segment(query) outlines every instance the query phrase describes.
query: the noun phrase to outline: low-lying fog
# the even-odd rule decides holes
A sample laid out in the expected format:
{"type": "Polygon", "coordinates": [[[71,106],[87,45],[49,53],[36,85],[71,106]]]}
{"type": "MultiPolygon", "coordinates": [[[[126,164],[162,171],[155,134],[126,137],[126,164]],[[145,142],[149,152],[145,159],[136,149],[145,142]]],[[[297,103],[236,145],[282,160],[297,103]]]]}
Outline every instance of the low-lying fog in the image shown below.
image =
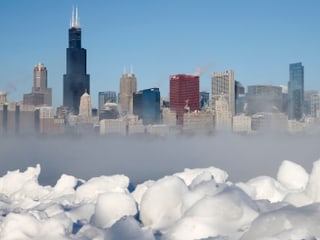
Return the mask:
{"type": "Polygon", "coordinates": [[[116,137],[112,136],[102,137],[60,138],[14,137],[8,138],[0,137],[0,176],[4,175],[9,170],[21,169],[21,171],[40,162],[41,168],[40,183],[54,185],[62,173],[67,174],[87,180],[92,177],[103,175],[123,174],[128,176],[133,184],[137,184],[149,179],[157,179],[170,174],[181,171],[185,168],[200,168],[212,166],[220,168],[228,172],[231,182],[245,181],[257,176],[266,175],[275,177],[279,166],[282,160],[290,160],[302,165],[310,172],[313,161],[320,159],[320,151],[319,136],[286,136],[280,135],[244,136],[226,135],[181,137],[168,137],[164,139],[156,139],[144,137],[116,137]]]}

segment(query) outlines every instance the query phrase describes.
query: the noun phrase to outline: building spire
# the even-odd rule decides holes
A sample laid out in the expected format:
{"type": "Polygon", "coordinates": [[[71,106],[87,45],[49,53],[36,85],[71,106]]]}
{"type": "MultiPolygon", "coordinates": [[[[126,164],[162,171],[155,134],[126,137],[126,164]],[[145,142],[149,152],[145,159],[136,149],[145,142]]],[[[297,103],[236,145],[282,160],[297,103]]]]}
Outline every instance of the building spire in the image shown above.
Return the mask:
{"type": "Polygon", "coordinates": [[[74,5],[72,8],[72,15],[70,24],[70,28],[74,27],[74,5]]]}
{"type": "Polygon", "coordinates": [[[72,27],[76,28],[80,28],[80,18],[78,12],[78,7],[77,5],[74,13],[74,7],[73,5],[72,11],[71,26],[69,27],[74,28],[72,27]]]}
{"type": "Polygon", "coordinates": [[[75,23],[76,27],[80,27],[80,23],[78,15],[78,6],[76,6],[76,10],[75,23]]]}

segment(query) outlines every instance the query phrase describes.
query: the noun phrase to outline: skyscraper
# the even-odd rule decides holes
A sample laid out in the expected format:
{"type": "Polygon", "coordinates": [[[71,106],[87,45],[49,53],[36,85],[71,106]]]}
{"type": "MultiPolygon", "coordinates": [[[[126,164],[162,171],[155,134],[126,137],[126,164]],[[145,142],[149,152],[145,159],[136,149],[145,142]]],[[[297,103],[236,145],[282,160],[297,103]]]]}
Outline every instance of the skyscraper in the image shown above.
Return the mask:
{"type": "Polygon", "coordinates": [[[288,93],[288,119],[292,119],[299,120],[303,117],[304,110],[303,112],[304,98],[304,67],[301,62],[299,63],[294,63],[289,65],[289,72],[288,93]]]}
{"type": "Polygon", "coordinates": [[[159,88],[150,88],[152,89],[147,89],[134,93],[133,94],[133,113],[138,116],[143,119],[142,120],[144,125],[152,124],[156,124],[160,122],[160,93],[159,88]]]}
{"type": "Polygon", "coordinates": [[[184,112],[199,110],[199,76],[180,74],[170,76],[170,109],[176,112],[177,120],[177,124],[182,125],[183,123],[183,116],[184,112]]]}
{"type": "Polygon", "coordinates": [[[235,113],[235,88],[234,71],[230,70],[229,71],[221,72],[214,72],[212,76],[212,104],[214,109],[215,107],[215,101],[218,100],[221,95],[224,95],[227,99],[229,111],[234,115],[235,113]]]}
{"type": "Polygon", "coordinates": [[[52,104],[52,90],[51,88],[47,88],[47,68],[42,63],[38,63],[34,68],[34,78],[33,83],[32,92],[27,94],[24,94],[23,101],[24,104],[29,105],[41,106],[42,105],[51,106],[52,104]]]}
{"type": "Polygon", "coordinates": [[[120,104],[122,113],[126,114],[127,113],[132,113],[132,105],[133,93],[137,91],[137,80],[134,73],[125,73],[121,76],[120,83],[120,104]]]}
{"type": "Polygon", "coordinates": [[[86,49],[81,47],[81,32],[80,23],[78,15],[78,10],[76,7],[76,12],[72,11],[72,16],[69,31],[69,44],[66,50],[66,73],[63,78],[63,105],[68,107],[70,111],[74,112],[76,115],[79,111],[80,99],[86,90],[90,94],[90,77],[87,73],[86,66],[86,49]]]}
{"type": "Polygon", "coordinates": [[[34,67],[34,77],[33,92],[39,90],[46,89],[47,87],[47,70],[45,66],[43,64],[39,63],[34,67]]]}
{"type": "Polygon", "coordinates": [[[79,116],[85,120],[86,120],[90,121],[92,116],[92,108],[91,99],[90,95],[86,92],[81,96],[80,100],[79,115],[79,116]]]}

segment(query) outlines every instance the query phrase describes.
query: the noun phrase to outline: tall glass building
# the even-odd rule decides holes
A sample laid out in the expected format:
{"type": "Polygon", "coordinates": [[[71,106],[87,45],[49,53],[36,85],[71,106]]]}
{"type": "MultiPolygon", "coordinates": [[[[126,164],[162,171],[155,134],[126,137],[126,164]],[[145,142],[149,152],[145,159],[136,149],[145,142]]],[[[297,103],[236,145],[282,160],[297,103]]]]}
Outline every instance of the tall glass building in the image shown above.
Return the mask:
{"type": "Polygon", "coordinates": [[[158,124],[160,121],[160,93],[159,88],[149,88],[151,89],[147,89],[134,93],[133,94],[133,112],[134,114],[140,116],[138,117],[143,119],[142,120],[144,125],[153,124],[158,124]]]}
{"type": "Polygon", "coordinates": [[[303,111],[304,101],[304,67],[301,62],[297,63],[294,63],[289,65],[289,72],[288,93],[288,119],[292,119],[299,120],[303,117],[304,109],[303,111]]]}
{"type": "Polygon", "coordinates": [[[90,94],[90,77],[87,73],[86,64],[86,49],[81,47],[81,32],[80,23],[78,15],[78,9],[76,8],[75,16],[73,10],[72,17],[70,26],[69,31],[69,45],[66,51],[66,73],[63,77],[63,105],[70,109],[68,110],[78,114],[79,110],[80,100],[81,96],[87,91],[88,94],[90,94]]]}

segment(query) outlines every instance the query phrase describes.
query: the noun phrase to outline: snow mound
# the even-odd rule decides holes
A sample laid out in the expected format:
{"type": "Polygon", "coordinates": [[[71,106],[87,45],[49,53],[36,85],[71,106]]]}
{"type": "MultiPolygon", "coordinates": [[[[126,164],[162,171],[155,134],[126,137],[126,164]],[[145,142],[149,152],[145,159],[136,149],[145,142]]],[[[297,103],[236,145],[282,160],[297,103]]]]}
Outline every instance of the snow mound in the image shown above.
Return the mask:
{"type": "Polygon", "coordinates": [[[309,175],[303,167],[293,162],[286,160],[281,163],[277,175],[277,180],[285,187],[290,190],[295,190],[300,191],[305,189],[307,185],[309,179],[309,175]]]}
{"type": "Polygon", "coordinates": [[[313,202],[320,202],[320,160],[319,160],[313,163],[313,165],[312,172],[311,172],[309,181],[307,186],[306,193],[310,198],[313,202]]]}
{"type": "Polygon", "coordinates": [[[106,228],[110,227],[117,221],[123,217],[132,215],[133,216],[137,214],[137,210],[136,203],[133,198],[129,195],[124,193],[120,193],[116,192],[116,193],[109,192],[109,193],[100,194],[97,201],[95,212],[94,221],[97,226],[102,228],[106,228]]]}
{"type": "Polygon", "coordinates": [[[92,178],[77,188],[75,195],[76,196],[76,200],[78,203],[85,202],[92,203],[96,203],[99,194],[110,192],[117,192],[124,193],[128,192],[129,180],[130,179],[126,176],[122,175],[116,175],[112,176],[103,176],[92,178]]]}
{"type": "Polygon", "coordinates": [[[149,180],[141,184],[138,184],[135,188],[135,189],[132,193],[133,198],[134,198],[138,205],[139,210],[140,208],[140,206],[141,200],[145,192],[153,185],[155,181],[151,180],[149,180]]]}
{"type": "Polygon", "coordinates": [[[155,238],[151,229],[147,228],[141,228],[140,224],[132,217],[123,217],[118,221],[110,228],[106,230],[105,235],[105,239],[112,240],[126,239],[135,240],[155,240],[155,238]]]}
{"type": "Polygon", "coordinates": [[[217,183],[225,183],[228,177],[228,174],[224,171],[218,168],[212,167],[208,167],[210,168],[200,168],[192,169],[186,168],[183,172],[175,173],[174,176],[177,176],[184,180],[187,186],[189,186],[195,178],[205,172],[210,174],[214,178],[217,183]]]}
{"type": "MultiPolygon", "coordinates": [[[[25,198],[30,198],[30,200],[38,200],[42,198],[49,193],[50,189],[49,187],[44,187],[39,185],[38,180],[40,173],[41,169],[39,164],[37,164],[36,167],[28,167],[23,173],[18,170],[14,171],[8,171],[6,175],[0,178],[0,194],[4,194],[13,200],[22,200],[25,198]]],[[[28,203],[32,204],[31,201],[28,203]]]]}
{"type": "Polygon", "coordinates": [[[63,216],[40,220],[36,218],[30,214],[20,214],[10,213],[3,221],[0,226],[0,239],[4,240],[19,239],[30,240],[39,239],[46,239],[50,240],[59,239],[63,240],[68,238],[66,237],[70,232],[72,228],[72,224],[70,220],[63,216]]]}
{"type": "Polygon", "coordinates": [[[273,239],[315,239],[319,238],[320,234],[320,230],[319,226],[320,220],[320,204],[314,204],[299,208],[288,206],[275,211],[270,212],[261,214],[257,219],[252,222],[251,226],[247,232],[242,236],[241,240],[263,239],[267,239],[273,237],[273,239]]]}
{"type": "Polygon", "coordinates": [[[16,171],[9,172],[0,178],[0,239],[9,240],[22,239],[103,240],[131,239],[136,240],[191,240],[195,239],[220,240],[302,240],[311,240],[320,239],[320,160],[314,162],[310,176],[301,165],[285,160],[280,165],[276,179],[266,176],[257,177],[245,182],[235,183],[227,182],[228,174],[222,170],[213,167],[205,168],[191,169],[155,180],[149,180],[137,185],[132,193],[128,190],[130,180],[127,176],[121,175],[95,177],[85,181],[72,176],[63,174],[54,187],[39,185],[38,180],[40,172],[40,165],[27,168],[24,172],[16,171]]]}
{"type": "Polygon", "coordinates": [[[189,191],[183,180],[178,177],[174,176],[169,176],[155,182],[145,193],[142,198],[140,206],[140,217],[144,225],[157,229],[168,227],[181,217],[182,213],[183,199],[184,195],[189,191]]]}
{"type": "Polygon", "coordinates": [[[228,235],[234,237],[239,237],[252,221],[258,216],[257,207],[254,202],[249,196],[240,189],[234,186],[230,187],[227,187],[221,192],[213,196],[205,196],[191,207],[184,215],[180,221],[170,229],[168,233],[169,239],[196,239],[207,238],[211,236],[224,236],[228,235]]]}
{"type": "Polygon", "coordinates": [[[246,183],[246,188],[242,189],[247,192],[253,199],[257,200],[266,199],[270,201],[271,202],[279,202],[283,200],[287,193],[288,192],[286,188],[281,185],[278,181],[270,177],[265,176],[261,176],[250,180],[246,183]]]}

